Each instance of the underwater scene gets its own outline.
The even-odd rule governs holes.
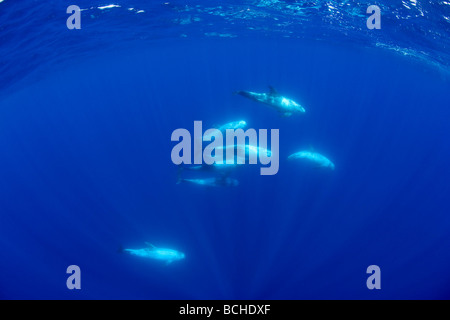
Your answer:
[[[22,1],[0,0],[0,300],[32,299],[259,300],[362,299],[450,299],[450,2],[446,0],[350,1],[241,0],[143,1]]]

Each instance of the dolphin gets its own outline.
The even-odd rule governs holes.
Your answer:
[[[240,165],[245,163],[251,157],[257,158],[261,154],[268,157],[272,156],[271,150],[253,145],[247,144],[236,144],[232,145],[220,146],[216,149],[223,151],[223,158],[221,161],[217,161],[210,165],[205,164],[192,166],[179,166],[179,174],[184,169],[192,171],[216,171],[227,172],[231,170],[235,169]],[[233,151],[234,155],[234,159],[232,159],[232,162],[228,163],[226,158],[229,151]],[[240,150],[241,154],[238,154]]]
[[[222,150],[223,154],[223,163],[221,162],[218,163],[218,167],[225,167],[221,169],[225,169],[228,165],[230,169],[231,168],[244,164],[248,161],[251,163],[250,159],[254,159],[254,161],[261,156],[271,157],[272,155],[271,150],[253,145],[247,144],[235,144],[233,145],[228,145],[219,147],[216,149]],[[234,153],[234,160],[233,158],[231,163],[227,163],[227,155],[230,151]]]
[[[237,121],[227,123],[222,125],[215,125],[212,127],[218,130],[223,134],[225,134],[227,129],[237,130],[238,129],[242,129],[246,127],[247,125],[246,121],[243,120]],[[211,138],[212,134],[208,135],[204,135],[203,138],[204,139],[211,140]]]
[[[273,153],[269,150],[265,148],[247,144],[245,145],[237,145],[238,148],[244,148],[245,152],[245,155],[249,157],[249,156],[253,155],[255,156],[259,156],[260,154],[264,154],[265,156],[270,157],[272,154]]]
[[[216,162],[211,165],[204,164],[200,165],[190,166],[182,166],[178,167],[182,170],[199,171],[211,172],[209,171],[226,171],[231,170],[237,167],[236,163],[231,164],[227,164],[225,160],[221,160],[223,161]]]
[[[231,129],[235,130],[238,129],[242,129],[246,127],[247,125],[246,121],[244,120],[239,120],[241,121],[236,121],[227,123],[218,127],[217,129],[223,132],[227,129]]]
[[[261,154],[266,155],[264,156],[270,157],[273,153],[268,149],[249,144],[235,144],[233,145],[229,145],[217,147],[217,149],[222,150],[224,154],[224,158],[226,158],[226,154],[228,150],[234,150],[235,155],[237,156],[239,150],[245,156],[245,160],[249,158],[247,157],[253,156],[257,157]],[[241,158],[237,160],[244,160],[244,158],[240,157]],[[221,163],[220,161],[219,164]]]
[[[214,125],[213,128],[220,132],[222,135],[226,135],[226,130],[229,129],[233,130],[242,129],[246,127],[248,123],[244,120],[238,120],[240,121],[235,121],[231,122],[221,125]],[[202,142],[199,143],[203,143],[203,141],[211,141],[213,136],[215,135],[212,132],[204,135],[198,139]],[[224,169],[227,168],[222,165],[217,167],[220,169]],[[196,154],[202,153],[202,150],[198,150]],[[197,169],[202,169],[198,165]]]
[[[239,181],[235,179],[224,176],[220,176],[222,177],[211,178],[199,179],[187,179],[179,177],[177,184],[183,183],[187,183],[211,187],[232,187],[237,186],[239,185]]]
[[[179,166],[179,176],[183,170],[206,172],[217,171],[224,173],[226,173],[237,168],[241,165],[246,163],[252,157],[256,160],[261,154],[264,156],[269,157],[273,156],[271,150],[265,148],[252,145],[248,144],[236,144],[232,145],[226,146],[221,146],[217,147],[217,150],[221,150],[223,153],[223,159],[219,161],[216,160],[213,164],[209,165],[205,164],[197,165],[189,165]],[[234,157],[231,162],[227,163],[227,152],[234,152]]]
[[[289,156],[288,159],[292,160],[295,159],[304,159],[308,160],[312,162],[319,168],[328,168],[334,171],[335,167],[335,166],[333,162],[332,162],[326,157],[318,153],[310,151],[300,151]]]
[[[174,261],[181,260],[185,258],[185,254],[181,252],[172,249],[158,248],[147,242],[144,243],[148,246],[142,249],[124,249],[122,248],[118,251],[125,253],[135,256],[151,259],[165,261],[166,265],[168,265]]]
[[[305,113],[306,111],[301,105],[294,101],[285,97],[280,95],[273,87],[269,86],[270,91],[267,93],[258,93],[246,91],[239,91],[235,92],[235,93],[255,101],[263,103],[270,106],[279,112],[283,117],[288,117],[295,113]]]

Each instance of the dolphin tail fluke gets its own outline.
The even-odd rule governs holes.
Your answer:
[[[119,253],[124,253],[124,249],[122,245],[120,245],[117,251]]]

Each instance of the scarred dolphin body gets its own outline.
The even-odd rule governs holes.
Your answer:
[[[247,161],[252,158],[253,158],[255,162],[257,158],[261,155],[268,157],[272,157],[272,152],[268,149],[248,144],[237,144],[228,146],[220,147],[216,148],[223,151],[224,157],[223,164],[222,162],[218,163],[224,166],[232,164],[227,164],[226,157],[227,153],[231,150],[234,154],[234,159],[231,159],[233,164],[243,164]]]
[[[267,93],[258,93],[247,91],[239,91],[235,92],[235,93],[255,101],[268,105],[276,110],[283,116],[288,117],[296,113],[305,113],[306,110],[299,104],[292,100],[280,95],[274,88],[270,86],[270,91]]]
[[[145,258],[164,261],[167,265],[175,261],[181,260],[185,258],[185,254],[176,250],[163,248],[158,248],[147,242],[145,243],[148,247],[141,249],[126,249],[120,248],[120,252],[126,253],[130,255]]]
[[[314,164],[317,168],[327,168],[333,170],[335,169],[335,166],[333,162],[326,157],[321,154],[315,152],[309,151],[300,151],[289,156],[288,158],[289,160],[302,159],[309,161]]]

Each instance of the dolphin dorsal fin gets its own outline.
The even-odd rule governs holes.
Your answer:
[[[156,247],[148,242],[145,242],[146,245],[151,249],[156,249]]]
[[[277,96],[278,94],[278,93],[275,88],[269,85],[270,94],[273,95]]]

